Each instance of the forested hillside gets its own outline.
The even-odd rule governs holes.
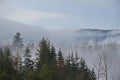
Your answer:
[[[94,70],[95,69],[90,69],[87,65],[84,59],[79,57],[76,52],[74,56],[72,51],[68,56],[67,59],[64,59],[62,55],[65,53],[62,53],[61,49],[60,48],[57,52],[53,44],[50,43],[49,40],[43,38],[40,42],[39,45],[38,49],[36,51],[36,55],[33,56],[36,57],[35,60],[33,60],[31,59],[32,55],[31,50],[28,45],[23,53],[16,53],[16,55],[15,56],[11,55],[14,54],[10,51],[9,46],[4,47],[0,48],[0,80],[96,80],[96,76]],[[22,48],[19,46],[21,45],[14,42],[14,45],[19,45],[18,48]],[[18,54],[24,54],[24,57],[22,57]],[[17,35],[19,35],[18,32]],[[16,48],[15,46],[14,48]]]

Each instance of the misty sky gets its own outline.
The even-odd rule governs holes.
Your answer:
[[[49,29],[74,28],[93,28],[108,29],[112,29],[110,28],[116,29],[120,29],[120,15],[119,17],[120,11],[120,1],[118,0],[0,0],[0,17],[19,22],[26,24],[37,26],[44,26],[44,27]]]

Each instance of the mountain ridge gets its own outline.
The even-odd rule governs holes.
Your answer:
[[[119,42],[120,40],[120,29],[92,29],[86,28],[88,29],[82,29],[70,30],[65,29],[61,30],[62,29],[58,30],[50,30],[42,28],[39,26],[40,27],[31,26],[17,22],[5,19],[0,17],[0,42],[9,42],[11,41],[13,37],[16,32],[20,32],[23,36],[24,39],[25,37],[25,41],[27,41],[38,42],[42,37],[46,37],[55,42],[59,42],[61,45],[61,42],[71,44],[77,43],[78,42],[89,41],[104,42],[115,41]]]
[[[80,30],[79,30],[76,32],[78,37],[75,39],[80,40],[86,40],[90,41],[88,40],[92,41],[91,40],[99,42],[100,41],[104,41],[110,38],[120,37],[120,30],[118,29],[111,29],[107,30],[103,29],[105,30],[101,29],[82,29]],[[117,41],[116,39],[115,41]],[[112,41],[112,40],[111,39],[111,41]]]

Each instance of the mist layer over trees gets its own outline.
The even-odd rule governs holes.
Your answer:
[[[24,46],[22,38],[20,33],[16,33],[14,37],[13,42],[10,43],[12,44],[0,48],[0,80],[118,80],[120,79],[119,76],[120,71],[119,70],[119,60],[120,54],[119,56],[120,45],[117,43],[115,42],[103,43],[92,42],[94,43],[86,42],[76,45],[68,46],[69,47],[64,46],[60,48],[56,48],[52,42],[51,44],[49,40],[44,38],[39,42],[37,47],[32,43]]]
[[[18,52],[16,56],[13,56],[9,48],[10,47],[5,47],[4,49],[0,48],[0,79],[3,80],[80,80],[96,80],[96,78],[95,74],[94,69],[89,69],[84,59],[78,57],[76,52],[76,57],[73,57],[73,53],[69,54],[68,58],[65,61],[62,55],[62,51],[60,49],[57,53],[54,46],[50,44],[51,43],[47,40],[43,38],[41,42],[39,44],[36,55],[35,54],[36,58],[37,59],[33,60],[30,58],[32,57],[31,50],[30,51],[29,47],[30,46],[26,47],[25,52],[23,58],[19,56]],[[80,61],[77,60],[81,59],[80,60]]]

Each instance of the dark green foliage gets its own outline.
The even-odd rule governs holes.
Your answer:
[[[38,51],[39,57],[37,66],[39,67],[37,68],[40,72],[41,78],[43,80],[56,80],[57,76],[56,73],[57,75],[57,65],[56,56],[56,52],[54,46],[51,46],[49,41],[44,39],[43,37],[43,40],[40,42]]]
[[[67,76],[70,77],[70,80],[76,79],[77,71],[78,71],[77,68],[79,66],[76,65],[75,58],[73,56],[73,51],[72,53],[68,55],[68,57],[66,61],[65,68]],[[73,77],[73,75],[74,75],[74,76]]]
[[[58,75],[57,79],[60,80],[65,80],[65,75],[66,77],[65,73],[65,70],[64,59],[62,55],[62,53],[61,49],[59,49],[57,57],[57,71]]]
[[[82,58],[81,57],[79,70],[79,75],[78,76],[80,80],[96,80],[94,72],[94,70],[91,71],[87,66],[85,60]]]
[[[49,63],[50,53],[50,45],[48,41],[43,38],[41,42],[39,44],[39,49],[37,50],[38,52],[39,60],[37,61],[41,62],[38,64],[42,65],[47,64]]]
[[[53,64],[51,65],[56,65],[56,52],[54,46],[51,46],[49,57],[49,61],[50,65]]]
[[[60,49],[58,52],[57,65],[62,69],[64,66],[64,59],[62,55],[62,51]]]
[[[12,64],[12,61],[10,57],[10,51],[8,47],[7,46],[4,50],[4,52],[1,48],[0,51],[0,80],[17,80],[18,75],[16,70],[14,68]]]
[[[31,54],[31,49],[30,51],[29,47],[30,46],[26,47],[25,51],[24,58],[22,58],[18,55],[14,57],[14,56],[10,55],[13,53],[10,53],[10,49],[7,47],[3,50],[4,49],[0,48],[0,80],[96,80],[96,78],[95,74],[94,69],[90,70],[86,64],[85,60],[82,58],[80,59],[76,53],[74,58],[74,53],[69,54],[66,60],[63,58],[61,49],[60,49],[57,54],[55,48],[53,45],[51,47],[49,40],[47,40],[43,38],[41,42],[39,44],[37,51],[37,57],[36,61],[34,61],[31,59],[32,55]]]
[[[92,72],[87,66],[85,61],[82,57],[80,60],[80,62],[78,56],[76,56],[77,54],[77,52],[74,59],[73,55],[73,51],[71,54],[70,53],[66,61],[65,68],[66,74],[67,78],[66,76],[67,80],[96,80],[96,77],[93,69]]]

